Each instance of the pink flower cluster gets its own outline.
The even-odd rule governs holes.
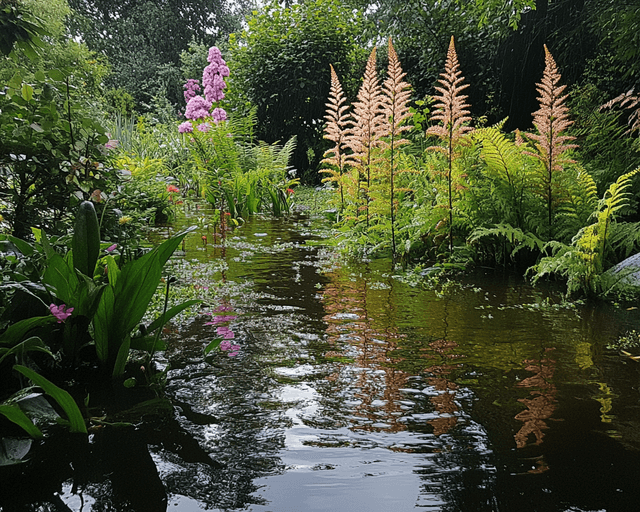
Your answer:
[[[71,316],[74,309],[73,307],[69,308],[64,304],[57,306],[54,304],[50,304],[49,309],[53,316],[57,319],[57,323],[61,323],[65,322],[67,318]]]
[[[227,115],[224,109],[217,107],[211,112],[213,106],[224,98],[223,89],[227,86],[223,78],[229,76],[230,71],[224,60],[220,51],[217,47],[211,47],[207,59],[210,64],[204,68],[202,83],[204,89],[204,97],[197,94],[201,87],[197,79],[189,79],[184,85],[184,95],[187,105],[184,115],[187,119],[195,121],[203,120],[210,116],[216,124],[227,119]],[[179,133],[193,133],[194,125],[188,121],[179,125],[178,129]],[[202,132],[207,132],[212,127],[207,123],[202,122],[195,127]]]
[[[223,90],[226,86],[224,81],[224,77],[228,77],[230,73],[229,69],[222,57],[220,50],[216,47],[210,48],[207,60],[210,64],[204,69],[202,83],[204,87],[204,94],[206,99],[211,102],[218,102],[224,98],[224,94]]]
[[[181,123],[178,127],[179,134],[180,133],[189,133],[193,132],[193,128],[192,124],[188,121]]]
[[[198,91],[201,89],[199,81],[195,79],[188,79],[184,86],[183,86],[185,90],[184,94],[185,102],[188,103],[190,99],[196,96]]]
[[[219,314],[212,316],[212,321],[204,323],[204,325],[209,326],[216,325],[216,333],[222,340],[220,344],[220,349],[225,352],[227,352],[228,357],[233,357],[237,356],[240,349],[240,345],[234,344],[231,340],[235,338],[235,334],[228,325],[219,325],[222,324],[227,324],[237,318],[237,315]],[[230,306],[221,306],[212,311],[215,313],[222,313],[230,311]],[[211,315],[213,313],[206,313]]]
[[[206,118],[209,114],[212,104],[208,101],[200,96],[197,95],[190,99],[187,105],[185,113],[185,117],[188,119],[197,120]]]

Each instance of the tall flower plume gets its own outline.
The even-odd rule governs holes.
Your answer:
[[[573,122],[569,120],[568,115],[569,110],[565,103],[567,96],[564,92],[566,85],[559,86],[561,77],[556,64],[551,54],[545,44],[545,68],[541,82],[537,84],[537,89],[540,95],[538,99],[540,107],[533,115],[533,124],[538,129],[538,134],[524,134],[535,143],[536,152],[525,151],[524,153],[531,155],[540,160],[544,167],[542,195],[547,203],[549,229],[552,230],[553,208],[553,186],[555,174],[561,171],[564,164],[574,162],[565,155],[569,149],[577,147],[577,144],[569,144],[575,137],[562,134]]]

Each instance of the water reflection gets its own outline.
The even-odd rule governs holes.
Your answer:
[[[146,483],[140,499],[162,510],[248,510],[253,512],[317,510],[344,512],[421,509],[441,512],[637,510],[637,476],[640,472],[640,424],[637,415],[638,364],[624,364],[601,348],[627,319],[617,312],[544,307],[545,293],[501,274],[471,277],[470,285],[451,290],[444,296],[407,286],[389,275],[389,262],[379,261],[350,265],[326,265],[327,255],[305,241],[318,238],[305,218],[287,222],[257,218],[228,237],[223,248],[203,243],[199,234],[186,241],[184,259],[174,261],[176,274],[207,301],[207,311],[225,303],[238,318],[227,320],[241,349],[235,358],[223,354],[210,364],[202,363],[202,350],[215,331],[204,314],[166,333],[169,343],[164,362],[171,364],[166,391],[174,408],[169,416],[144,421],[109,444],[108,436],[94,437],[96,446],[84,449],[105,459],[93,470],[73,459],[74,446],[38,459],[51,480],[42,479],[43,493],[29,502],[27,485],[20,492],[35,511],[61,488],[60,499],[70,510],[121,510],[135,488],[132,482]],[[105,461],[111,454],[130,462],[127,470]]]
[[[555,361],[546,356],[538,361],[528,360],[523,361],[526,365],[525,370],[534,373],[517,384],[520,387],[531,389],[530,394],[534,398],[518,398],[519,402],[525,405],[527,409],[517,414],[515,419],[524,423],[520,429],[514,436],[518,448],[526,447],[528,439],[532,434],[535,438],[535,444],[540,446],[544,437],[544,430],[549,428],[545,420],[551,417],[556,408],[556,401],[555,396],[557,392],[552,380],[555,368]],[[536,472],[540,472],[549,468],[544,463],[540,462]],[[550,355],[554,349],[546,349],[545,352]]]

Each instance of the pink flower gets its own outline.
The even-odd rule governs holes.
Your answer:
[[[223,351],[228,352],[228,356],[231,357],[235,357],[238,353],[241,347],[239,345],[233,344],[229,341],[227,340],[223,340],[220,345],[220,349]]]
[[[205,133],[209,131],[211,126],[207,123],[202,123],[196,127],[201,132]]]
[[[200,96],[197,95],[190,99],[187,105],[185,113],[185,118],[195,120],[206,118],[209,114],[209,110],[211,109],[211,101],[209,101]]]
[[[213,118],[216,123],[218,122],[227,120],[227,114],[225,110],[221,108],[215,108],[212,113]]]
[[[188,121],[186,121],[178,126],[178,129],[179,133],[189,133],[193,132],[193,128],[192,124]]]
[[[219,336],[223,337],[225,340],[232,339],[236,336],[235,335],[234,333],[230,328],[225,326],[220,326],[222,327],[217,327],[216,331],[218,335]]]
[[[188,79],[184,86],[183,86],[185,90],[184,94],[185,100],[188,103],[190,99],[196,96],[197,91],[200,91],[200,85],[198,80],[194,79]]]
[[[110,253],[114,251],[117,247],[117,244],[114,244],[110,246],[105,250]]]
[[[55,304],[51,304],[49,308],[54,317],[58,319],[58,323],[63,323],[69,317],[70,317],[74,309],[75,308],[69,308],[64,304],[57,306]]]

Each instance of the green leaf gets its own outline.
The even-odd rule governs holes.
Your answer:
[[[202,302],[201,300],[195,299],[190,300],[175,306],[166,311],[165,315],[162,315],[153,321],[147,328],[147,332],[150,333],[163,326],[171,319],[189,307]]]
[[[57,321],[53,315],[48,316],[34,317],[22,320],[11,325],[5,332],[0,335],[0,344],[5,344],[11,346],[15,345],[24,339],[28,332],[44,325],[51,324]]]
[[[133,377],[126,379],[123,383],[124,387],[127,388],[132,388],[136,386],[137,382],[135,378]]]
[[[205,356],[209,354],[211,352],[219,347],[223,339],[219,337],[212,340],[204,349],[204,354]]]
[[[29,338],[9,349],[5,348],[0,348],[0,364],[7,357],[12,354],[20,353],[24,354],[24,353],[37,351],[46,353],[52,357],[54,357],[41,339],[35,336]]]
[[[16,405],[10,405],[0,404],[0,413],[27,432],[27,434],[33,438],[39,439],[43,437],[42,433],[35,425],[29,417]]]
[[[58,253],[52,252],[47,262],[47,267],[42,278],[43,283],[53,292],[58,299],[68,305],[75,304],[78,295],[79,281],[74,267],[62,258]]]
[[[33,97],[33,87],[28,84],[24,84],[22,85],[21,94],[22,98],[26,101],[30,101]]]
[[[67,415],[70,425],[70,431],[73,433],[87,433],[85,422],[79,409],[74,400],[68,392],[60,388],[45,378],[29,368],[19,365],[15,365],[13,369],[24,375],[42,389],[47,394],[53,398]]]
[[[65,79],[65,75],[58,69],[52,69],[47,72],[47,75],[52,79],[58,81],[64,81]]]
[[[124,342],[120,345],[117,356],[112,376],[115,378],[120,376],[124,374],[126,363],[128,359],[130,348],[131,339],[130,336],[126,336]]]

